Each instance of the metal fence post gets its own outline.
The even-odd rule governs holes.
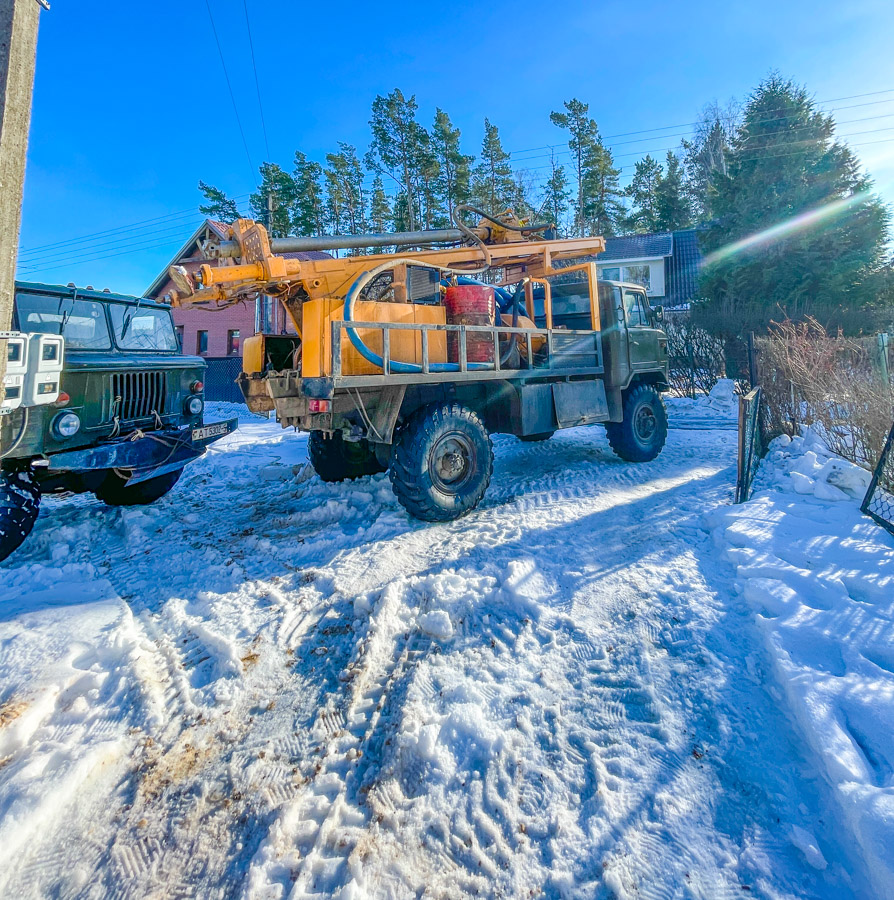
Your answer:
[[[877,340],[874,367],[878,375],[881,384],[886,386],[890,384],[890,377],[888,363],[888,357],[889,335],[886,333],[880,333],[876,335]]]

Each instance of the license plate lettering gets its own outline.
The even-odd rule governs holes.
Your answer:
[[[228,434],[228,424],[224,422],[193,429],[191,438],[193,442],[201,441],[211,437]]]

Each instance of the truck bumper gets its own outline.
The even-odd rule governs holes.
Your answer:
[[[181,468],[203,454],[208,445],[235,430],[239,419],[233,419],[196,427],[190,426],[174,429],[144,433],[142,437],[127,437],[92,447],[51,455],[47,469],[51,472],[84,471],[95,471],[109,469],[130,470],[132,474],[126,484],[134,484]]]

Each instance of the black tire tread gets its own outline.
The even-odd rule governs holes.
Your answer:
[[[666,441],[667,433],[667,416],[662,398],[655,388],[647,384],[640,384],[627,393],[624,400],[624,420],[619,423],[606,422],[605,427],[610,446],[616,455],[626,462],[644,462],[652,460],[659,455]],[[645,453],[634,437],[631,412],[644,395],[652,395],[656,403],[659,416],[658,441]]]
[[[442,403],[421,407],[403,424],[396,436],[389,473],[393,491],[399,501],[412,516],[425,521],[442,522],[454,520],[475,508],[488,488],[493,468],[493,447],[490,436],[477,413],[456,403]],[[446,419],[455,417],[465,420],[481,433],[486,442],[487,454],[484,484],[470,496],[471,502],[459,509],[445,509],[435,504],[424,484],[420,483],[417,476],[414,455],[418,448],[426,446]]]
[[[29,535],[38,517],[41,494],[39,486],[28,470],[16,472],[0,472],[0,561],[4,560],[17,550]]]
[[[376,457],[375,452],[364,439],[358,442],[353,458],[346,453],[345,443],[339,432],[326,439],[322,431],[310,431],[308,438],[308,455],[312,466],[319,477],[325,482],[334,483],[380,473],[385,471],[387,467],[382,465]]]

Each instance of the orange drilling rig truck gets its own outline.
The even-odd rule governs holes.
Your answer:
[[[511,433],[523,440],[547,440],[558,429],[599,423],[605,426],[613,450],[626,461],[647,461],[658,455],[666,439],[667,423],[661,392],[668,389],[667,339],[661,328],[662,308],[651,308],[642,285],[598,281],[593,257],[605,248],[603,238],[553,239],[550,226],[527,226],[508,213],[497,219],[468,206],[453,211],[456,228],[406,233],[270,239],[262,224],[239,219],[230,226],[229,240],[205,246],[208,262],[192,273],[180,265],[170,269],[176,290],[168,299],[175,305],[198,304],[217,309],[264,294],[280,299],[294,323],[297,335],[258,334],[246,340],[240,385],[250,410],[274,412],[282,425],[309,432],[309,457],[320,478],[333,482],[388,471],[396,497],[413,516],[430,521],[452,520],[476,507],[488,487],[493,465],[492,433]],[[345,256],[309,260],[293,258],[308,250],[347,251]],[[465,225],[459,214],[472,212],[480,218],[476,227]]]

